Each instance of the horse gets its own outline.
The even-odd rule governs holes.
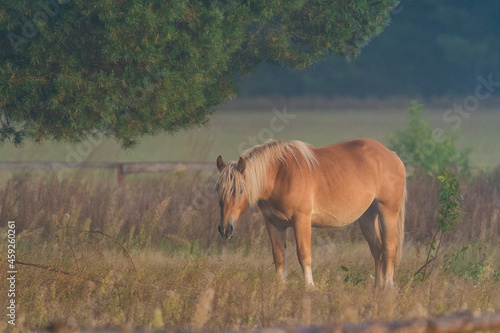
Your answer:
[[[263,215],[272,246],[272,251],[276,272],[286,282],[285,258],[286,228],[293,228],[297,249],[297,254],[306,285],[314,286],[311,267],[311,237],[312,227],[340,227],[358,221],[375,262],[375,287],[380,288],[393,287],[394,270],[401,257],[404,238],[404,227],[406,192],[406,172],[404,164],[394,152],[373,139],[354,139],[322,147],[313,147],[301,141],[282,141],[270,140],[247,150],[235,161],[226,164],[219,155],[216,162],[219,172],[215,187],[219,197],[220,211],[220,222],[218,229],[223,238],[230,239],[242,215],[248,207],[257,204]]]

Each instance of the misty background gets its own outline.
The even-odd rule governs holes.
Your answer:
[[[490,1],[451,0],[438,2],[430,0],[404,0],[391,11],[392,22],[382,33],[368,44],[355,59],[349,61],[340,56],[330,56],[308,68],[297,71],[275,64],[269,64],[259,67],[256,72],[240,79],[241,91],[239,97],[248,98],[260,96],[309,97],[345,97],[362,98],[373,97],[382,99],[398,97],[430,99],[437,97],[459,97],[471,93],[477,84],[477,77],[493,74],[493,81],[499,81],[500,63],[500,2]]]

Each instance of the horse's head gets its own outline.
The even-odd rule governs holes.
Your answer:
[[[219,202],[221,210],[221,217],[218,229],[222,237],[226,239],[230,239],[237,223],[239,221],[240,217],[246,210],[248,202],[245,192],[245,170],[246,164],[244,159],[240,157],[239,161],[237,163],[233,162],[226,165],[223,161],[221,155],[217,159],[217,166],[220,173],[216,186],[217,191],[219,195]]]

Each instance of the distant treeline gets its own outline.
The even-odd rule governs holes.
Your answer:
[[[330,56],[325,60],[301,71],[295,71],[282,67],[278,64],[268,64],[261,67],[253,74],[241,80],[241,97],[280,95],[285,96],[340,96],[385,98],[395,96],[422,97],[426,98],[438,96],[460,96],[473,93],[478,81],[479,76],[486,78],[491,75],[494,82],[500,82],[500,1],[447,0],[437,2],[433,0],[402,0],[398,6],[392,10],[392,24],[365,47],[357,58],[350,61],[338,56]]]

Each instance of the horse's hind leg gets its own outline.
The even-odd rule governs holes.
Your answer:
[[[397,259],[397,253],[399,245],[398,232],[398,222],[399,210],[383,204],[379,204],[378,209],[380,218],[382,246],[382,271],[384,282],[384,287],[393,287],[393,278],[395,266]]]
[[[380,232],[379,219],[378,213],[373,204],[359,219],[361,230],[369,245],[371,253],[374,259],[375,263],[375,286],[378,288],[383,287],[384,283],[382,272],[382,245]]]

